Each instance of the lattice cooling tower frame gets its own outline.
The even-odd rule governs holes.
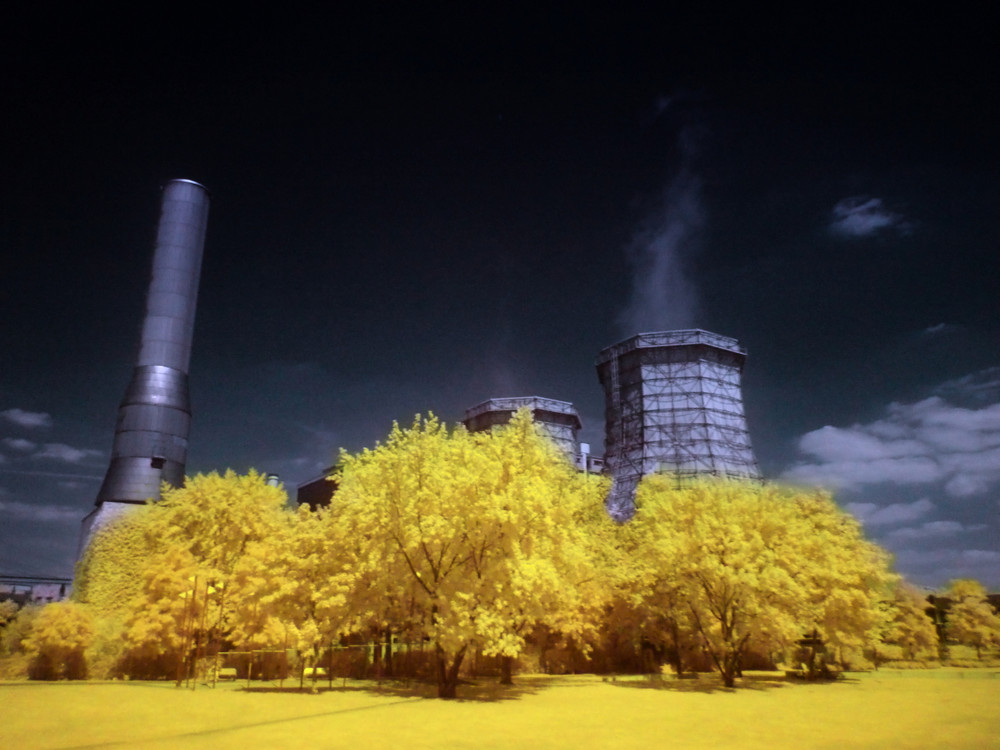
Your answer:
[[[734,339],[698,329],[639,334],[603,350],[596,361],[598,377],[605,391],[605,465],[614,482],[608,500],[608,513],[624,521],[634,513],[634,491],[641,477],[656,472],[673,474],[679,483],[701,474],[747,479],[761,478],[747,429],[741,390],[741,376],[747,353]]]
[[[531,410],[535,422],[541,425],[552,440],[571,460],[576,456],[578,449],[577,433],[581,428],[581,422],[576,409],[572,403],[537,396],[492,398],[466,410],[463,422],[470,432],[485,430],[508,423],[517,410],[525,407]]]

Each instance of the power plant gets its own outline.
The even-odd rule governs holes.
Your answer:
[[[606,504],[608,511],[616,520],[625,521],[634,514],[634,492],[641,478],[652,473],[669,473],[681,481],[701,474],[746,479],[761,478],[751,446],[742,402],[741,377],[747,352],[733,339],[699,329],[640,333],[603,350],[596,361],[597,373],[605,395],[605,468],[612,478],[612,488]]]
[[[605,457],[591,457],[589,446],[576,440],[582,423],[573,403],[535,396],[491,398],[466,410],[463,422],[470,431],[486,430],[507,422],[518,409],[527,408],[560,449],[582,470],[607,472],[613,480],[606,506],[611,517],[623,522],[633,515],[635,490],[642,477],[654,473],[671,474],[680,483],[699,475],[761,479],[747,429],[741,393],[741,376],[747,353],[734,339],[699,329],[639,333],[601,351],[595,363],[605,399]],[[191,414],[188,392],[188,374],[201,264],[209,206],[208,191],[191,180],[174,180],[165,185],[138,357],[130,384],[120,405],[110,464],[92,511],[83,521],[81,553],[94,530],[127,507],[160,497],[160,484],[183,485]],[[299,500],[315,507],[328,504],[335,488],[327,479],[333,469],[299,487]]]
[[[188,387],[188,374],[199,282],[209,206],[209,191],[194,181],[178,179],[164,186],[145,315],[135,369],[119,408],[110,464],[96,499],[96,507],[83,521],[80,551],[84,550],[92,532],[131,505],[141,504],[150,498],[159,499],[161,482],[180,487],[184,480],[191,415]]]

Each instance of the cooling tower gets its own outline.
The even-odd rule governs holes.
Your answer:
[[[607,504],[609,513],[618,520],[627,520],[634,512],[634,493],[640,478],[654,472],[673,474],[680,482],[697,474],[756,479],[760,477],[748,434],[741,393],[741,375],[747,352],[734,339],[701,330],[680,330],[639,334],[601,351],[596,363],[598,376],[605,393],[605,470],[612,475],[612,487]]]
[[[582,426],[577,412],[572,403],[533,396],[527,397],[492,398],[466,410],[463,423],[470,432],[477,432],[508,423],[516,411],[525,407],[531,410],[534,421],[541,425],[556,444],[571,460],[575,459],[577,451],[577,434]]]
[[[96,500],[96,509],[84,519],[81,540],[81,553],[94,530],[129,506],[160,498],[161,482],[180,487],[184,480],[191,415],[188,390],[188,374],[198,289],[209,204],[208,191],[200,184],[187,180],[175,180],[165,184],[137,362],[119,409],[110,464]]]

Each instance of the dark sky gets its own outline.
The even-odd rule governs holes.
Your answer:
[[[99,11],[10,11],[0,34],[3,92],[0,223],[0,573],[70,575],[79,526],[106,470],[118,404],[133,368],[163,181],[183,176],[204,183],[213,195],[190,372],[194,415],[188,470],[274,470],[291,488],[333,462],[340,447],[356,451],[427,410],[455,423],[466,408],[492,396],[539,395],[575,402],[585,424],[583,438],[601,451],[603,403],[593,364],[599,350],[637,331],[697,326],[735,337],[750,351],[743,386],[749,426],[760,465],[768,477],[829,485],[915,582],[934,586],[963,575],[1000,588],[1000,313],[997,58],[986,20],[935,11],[764,10],[746,10],[549,10],[479,5],[463,14],[383,8],[257,15],[171,6],[161,19]]]

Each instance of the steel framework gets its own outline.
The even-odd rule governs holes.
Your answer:
[[[542,426],[558,447],[566,453],[571,459],[575,458],[578,449],[577,434],[581,427],[581,421],[573,403],[535,396],[521,397],[492,398],[466,410],[463,423],[470,432],[486,430],[498,425],[506,424],[517,410],[525,407],[531,410],[534,420]]]
[[[613,485],[607,502],[609,514],[622,521],[634,514],[634,494],[640,478],[653,472],[676,475],[678,484],[699,474],[756,479],[761,478],[748,434],[741,393],[741,375],[747,352],[734,339],[698,329],[639,334],[603,350],[595,363],[605,395],[605,464]]]

